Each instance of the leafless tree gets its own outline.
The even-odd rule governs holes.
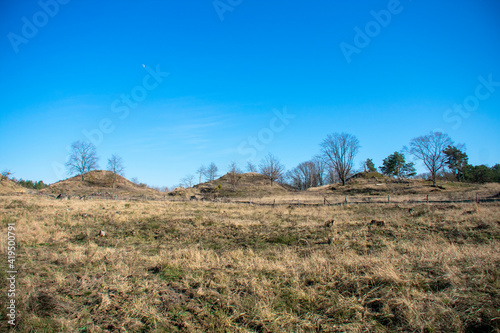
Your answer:
[[[433,185],[436,186],[436,177],[438,173],[446,164],[447,156],[444,152],[448,146],[453,146],[453,142],[449,136],[440,132],[430,132],[430,134],[412,139],[410,142],[410,147],[404,149],[414,156],[417,160],[421,160],[429,171],[433,182]]]
[[[247,163],[247,171],[250,172],[254,172],[254,173],[258,172],[257,166],[251,162],[249,160]]]
[[[206,171],[206,170],[205,166],[201,165],[203,166],[200,166],[196,172],[199,176],[199,183],[201,183],[202,177],[203,176],[205,175]]]
[[[334,168],[330,166],[327,166],[326,171],[326,178],[325,183],[328,184],[334,184],[338,182],[338,177],[336,173]]]
[[[284,167],[276,157],[275,157],[270,153],[261,161],[260,166],[260,173],[271,181],[271,187],[275,181],[281,178],[284,172]]]
[[[241,169],[239,168],[238,164],[234,161],[232,161],[228,167],[228,173],[234,173],[239,174],[243,173]]]
[[[301,190],[305,190],[311,187],[315,187],[324,185],[326,180],[325,175],[326,164],[321,156],[315,156],[312,160],[300,163],[299,165],[287,173],[287,178],[291,186]]]
[[[195,176],[190,174],[191,175],[186,175],[185,177],[181,179],[180,185],[187,188],[187,187],[191,187],[195,184],[194,183]]]
[[[314,163],[310,161],[306,161],[301,163],[296,167],[291,170],[291,171],[286,174],[291,181],[291,185],[295,187],[300,190],[305,190],[311,187],[316,186],[316,171]]]
[[[213,181],[218,176],[217,171],[218,173],[218,167],[212,162],[206,169],[205,173],[206,177],[209,181]]]
[[[70,174],[77,173],[81,175],[82,182],[84,179],[84,174],[89,171],[94,170],[98,167],[98,159],[96,151],[96,147],[91,143],[86,141],[75,141],[71,146],[71,153],[67,162],[66,161],[66,166]]]
[[[335,171],[344,186],[347,178],[353,167],[353,160],[359,149],[359,141],[355,136],[345,133],[334,133],[327,136],[327,137],[321,144],[322,152],[326,161]]]
[[[137,177],[132,177],[130,181],[137,185],[139,185],[139,181]]]
[[[0,178],[3,179],[7,179],[13,174],[10,169],[5,169],[1,172],[1,176]]]
[[[315,172],[315,185],[313,186],[321,186],[325,185],[325,173],[327,166],[323,157],[318,155],[313,158],[312,163],[314,164]]]
[[[241,170],[238,166],[236,162],[232,161],[230,165],[229,164],[229,169],[228,173],[229,181],[233,187],[234,188],[237,184],[241,177],[242,170],[241,172]]]
[[[113,188],[115,188],[117,176],[120,175],[120,176],[124,176],[124,172],[125,168],[123,163],[123,159],[119,156],[114,154],[108,159],[108,163],[107,167],[108,171],[114,172],[113,173]]]

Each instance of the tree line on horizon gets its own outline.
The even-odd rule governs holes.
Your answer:
[[[438,179],[478,183],[493,182],[500,182],[500,164],[490,167],[483,165],[474,166],[469,164],[467,155],[463,144],[455,144],[448,135],[440,132],[430,132],[429,134],[412,139],[408,145],[384,158],[381,166],[377,169],[372,159],[368,158],[361,163],[361,169],[354,169],[354,158],[358,154],[360,146],[359,141],[354,135],[346,133],[331,133],[320,144],[320,152],[311,159],[300,163],[295,167],[287,171],[279,159],[270,153],[263,158],[258,166],[248,160],[245,171],[259,173],[267,178],[272,185],[276,182],[301,190],[336,183],[345,184],[348,178],[359,172],[379,172],[387,176],[399,179],[418,178],[426,178],[431,180],[435,186]],[[98,168],[97,148],[89,141],[74,141],[71,146],[71,152],[65,165],[69,175],[80,175],[82,182],[85,178],[85,174]],[[179,186],[190,187],[194,186],[196,181],[212,181],[219,177],[219,167],[212,161],[208,166],[201,165],[196,171],[196,175],[190,174],[181,179]],[[116,186],[117,176],[124,176],[125,165],[123,160],[118,154],[113,154],[107,161],[107,170],[112,172],[112,187]],[[242,170],[234,160],[228,167],[228,174],[230,183],[235,186],[241,177]],[[11,178],[23,187],[34,189],[41,189],[47,186],[43,181],[34,182],[29,180]],[[421,161],[425,166],[428,172],[417,176],[414,163],[406,160],[406,154],[413,156],[416,161]],[[9,169],[1,172],[2,178],[7,178],[12,174]],[[140,186],[147,187],[147,185],[139,182],[135,177],[130,180]]]
[[[19,179],[12,177],[12,173],[10,169],[4,169],[0,174],[0,180],[6,179],[10,179],[12,181],[25,188],[30,189],[40,190],[48,186],[48,185],[43,182],[42,180],[38,181],[27,180]]]
[[[368,158],[362,162],[361,170],[354,170],[354,158],[358,153],[360,147],[358,139],[353,135],[345,133],[332,133],[320,145],[320,153],[316,155],[310,160],[300,163],[295,167],[287,171],[277,158],[270,153],[262,159],[258,167],[251,162],[247,163],[246,171],[260,173],[270,180],[271,185],[275,182],[293,187],[300,190],[336,183],[344,185],[348,178],[359,172],[379,172],[384,175],[398,179],[419,178],[431,180],[436,187],[437,180],[480,183],[493,182],[500,182],[500,163],[490,168],[484,165],[475,166],[468,163],[468,158],[463,144],[455,144],[448,135],[440,132],[430,132],[429,134],[412,139],[408,146],[404,146],[400,151],[396,151],[385,158],[377,171],[372,159]],[[218,167],[212,162],[209,167],[201,166],[197,169],[198,183],[201,183],[203,178],[207,181],[213,181],[217,176]],[[230,181],[234,186],[237,181],[237,175],[243,172],[233,161],[229,166],[228,171]],[[429,173],[417,175],[414,162],[408,162],[405,155],[412,155],[416,161],[421,161]],[[180,181],[180,186],[191,187],[195,184],[195,175],[188,175]]]

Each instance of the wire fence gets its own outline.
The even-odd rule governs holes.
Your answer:
[[[122,195],[106,193],[96,193],[84,195],[51,194],[38,191],[29,191],[28,193],[61,200],[103,200],[126,201],[153,201],[176,202],[214,202],[276,207],[281,206],[329,206],[352,205],[375,204],[448,204],[471,203],[491,203],[500,201],[500,195],[490,196],[481,196],[478,194],[452,198],[434,197],[430,195],[417,195],[419,194],[397,196],[387,195],[387,197],[375,196],[348,196],[322,197],[313,197],[297,199],[282,197],[276,199],[270,198],[232,198],[211,196],[199,197],[197,196],[185,197],[165,195]]]

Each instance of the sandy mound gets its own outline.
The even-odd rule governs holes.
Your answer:
[[[6,194],[25,193],[26,189],[12,181],[6,178],[1,177],[0,184],[0,194]]]
[[[251,173],[231,174],[229,173],[216,180],[196,185],[192,188],[186,189],[179,189],[179,192],[183,192],[190,196],[194,195],[207,198],[220,197],[250,197],[254,198],[272,195],[278,195],[288,193],[290,190],[275,182],[271,185],[270,181],[261,174],[249,172]]]
[[[147,196],[150,198],[163,197],[164,193],[145,187],[136,184],[117,174],[114,186],[113,185],[113,179],[114,175],[111,171],[97,170],[86,173],[82,182],[80,175],[64,180],[57,182],[42,190],[42,193],[56,195],[63,194],[73,196],[84,196],[123,197],[143,197]]]

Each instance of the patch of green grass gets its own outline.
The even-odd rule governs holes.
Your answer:
[[[166,281],[174,282],[182,280],[185,276],[187,271],[183,268],[179,266],[171,265],[165,265],[162,270],[161,275],[160,273],[161,278],[165,280]]]
[[[282,234],[272,237],[268,239],[268,243],[278,244],[287,245],[291,245],[297,242],[299,240],[298,239],[297,235],[290,233],[286,233],[288,234]]]
[[[43,318],[39,317],[32,317],[27,320],[23,320],[17,325],[18,330],[24,332],[61,332],[63,331],[58,323],[48,316]],[[88,331],[83,331],[86,332]]]

